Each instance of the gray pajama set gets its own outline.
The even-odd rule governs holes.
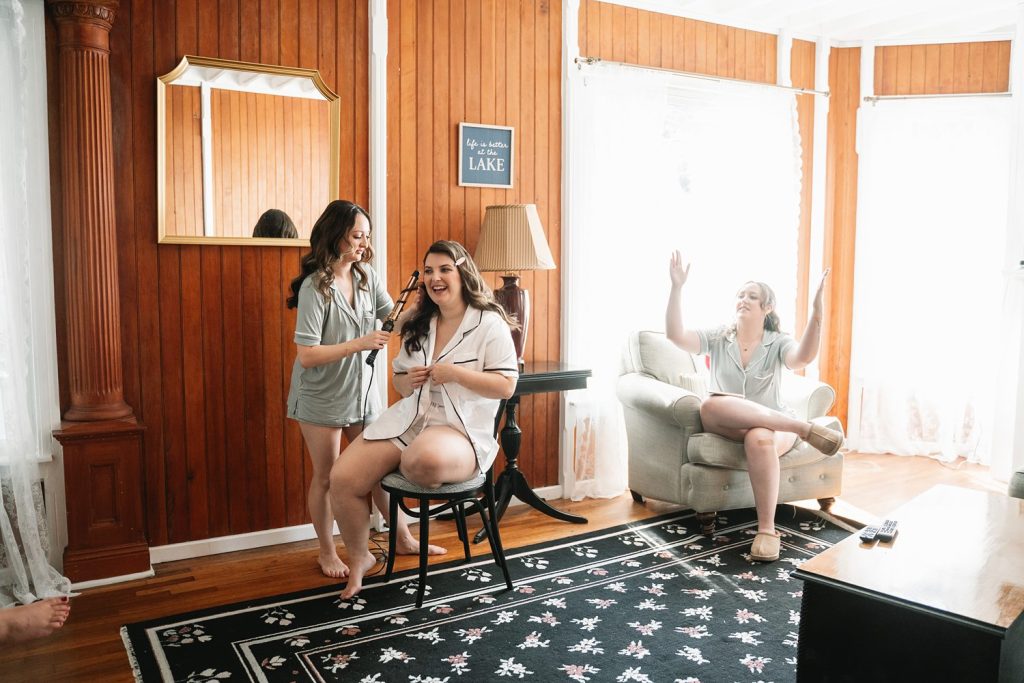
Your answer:
[[[296,357],[287,402],[287,417],[303,422],[332,427],[342,427],[361,423],[364,417],[363,408],[366,400],[366,424],[370,423],[383,409],[377,390],[368,393],[371,369],[365,362],[366,353],[360,352],[331,363],[304,369]],[[353,270],[355,307],[350,306],[340,290],[333,285],[329,302],[314,288],[311,276],[304,280],[299,291],[294,343],[305,346],[334,345],[366,335],[379,327],[378,322],[386,318],[395,305],[373,269],[364,266],[368,278],[364,287],[358,272]]]

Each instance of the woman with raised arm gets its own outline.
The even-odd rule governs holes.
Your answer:
[[[348,600],[360,592],[364,575],[376,562],[368,550],[369,514],[365,495],[388,474],[398,469],[408,480],[426,489],[465,481],[491,467],[499,447],[492,433],[499,401],[513,396],[518,378],[518,362],[511,334],[512,320],[495,300],[465,248],[457,242],[439,241],[430,246],[424,258],[420,307],[403,328],[401,350],[393,363],[395,388],[404,397],[393,405],[343,452],[331,471],[331,498],[347,549],[350,574],[341,598]]]
[[[365,210],[350,201],[332,200],[315,224],[310,237],[311,251],[302,258],[301,273],[290,283],[292,293],[286,303],[289,308],[298,308],[294,341],[297,349],[287,404],[287,416],[298,421],[314,469],[307,495],[307,505],[320,546],[318,562],[325,577],[344,578],[349,570],[338,556],[333,536],[334,517],[329,502],[329,480],[331,468],[341,452],[342,434],[351,442],[383,410],[377,392],[370,390],[371,371],[364,361],[367,352],[385,347],[391,334],[377,328],[377,322],[386,319],[394,304],[373,269],[368,266],[374,254],[370,243],[371,223]],[[418,552],[418,546],[403,520],[397,520],[392,531],[398,534],[398,549],[403,554]],[[377,486],[372,493],[379,508],[387,515],[388,495]],[[398,330],[415,307],[413,303],[397,320]],[[445,549],[431,545],[432,554],[444,554]]]
[[[677,250],[670,258],[671,289],[666,312],[666,337],[685,351],[710,356],[712,393],[701,405],[700,414],[704,430],[744,444],[759,526],[750,551],[751,560],[769,562],[779,558],[780,541],[774,523],[780,476],[779,456],[786,453],[800,437],[826,455],[836,454],[844,441],[841,432],[798,419],[780,400],[779,391],[783,366],[795,370],[805,367],[816,357],[820,342],[823,291],[829,270],[823,272],[815,295],[811,317],[799,342],[781,331],[775,308],[775,295],[769,286],[760,282],[748,282],[737,292],[734,323],[719,328],[692,330],[683,326],[682,291],[690,269]]]

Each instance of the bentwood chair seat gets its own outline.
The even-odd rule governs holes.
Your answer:
[[[386,475],[381,483],[382,488],[390,494],[390,520],[396,520],[399,508],[419,520],[419,582],[416,600],[416,608],[422,607],[427,583],[429,532],[429,518],[450,510],[454,517],[459,537],[463,544],[466,562],[472,560],[466,522],[466,507],[479,513],[490,545],[494,561],[502,571],[509,591],[513,587],[500,538],[495,510],[495,496],[491,470],[484,474],[480,474],[468,481],[443,485],[435,489],[423,488],[410,481],[397,471]],[[389,546],[385,581],[390,581],[393,569],[396,549],[396,535],[392,532],[389,536]],[[417,499],[418,509],[411,508],[406,504],[405,498]],[[431,507],[431,501],[442,501]]]

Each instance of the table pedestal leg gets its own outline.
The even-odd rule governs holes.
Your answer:
[[[505,403],[505,424],[499,435],[506,459],[506,465],[495,481],[496,513],[498,520],[504,513],[512,497],[516,497],[524,503],[548,515],[560,520],[580,524],[588,523],[586,518],[564,512],[552,507],[534,493],[517,463],[521,439],[521,431],[516,420],[516,409],[519,403],[519,396],[514,396]],[[484,537],[485,531],[481,530],[474,538],[474,542],[479,542]]]

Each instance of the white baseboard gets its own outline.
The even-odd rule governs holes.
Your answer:
[[[189,559],[228,552],[232,552],[317,538],[312,523],[268,530],[158,546],[150,548],[151,564],[157,564],[184,559]]]
[[[233,552],[317,538],[311,523],[295,526],[214,538],[153,547],[149,548],[152,565],[183,559],[189,559],[228,552]],[[533,489],[540,499],[548,500],[562,497],[562,487],[557,485]],[[514,497],[509,507],[523,504]]]
[[[129,581],[151,577],[155,575],[152,565],[148,570],[131,574],[104,578],[74,583],[71,584],[71,591],[75,591]]]
[[[562,497],[562,487],[560,484],[551,486],[533,489],[534,493],[540,498],[546,500],[558,499]],[[510,506],[523,504],[518,499],[514,498],[510,505]]]

